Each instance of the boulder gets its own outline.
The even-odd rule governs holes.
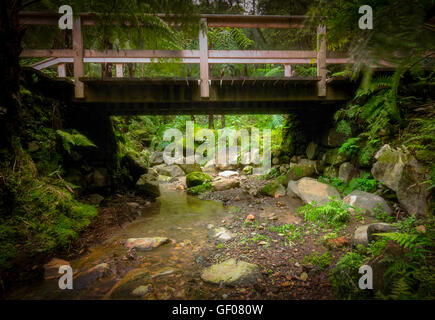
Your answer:
[[[230,286],[247,286],[256,284],[262,277],[258,266],[254,264],[249,263],[242,261],[237,261],[232,258],[218,264],[213,265],[208,268],[204,269],[201,273],[201,279],[206,282],[214,284],[222,284]]]
[[[149,271],[145,268],[138,268],[130,271],[121,278],[104,297],[106,299],[131,299],[140,294],[136,291],[134,295],[133,292],[138,286],[139,283],[143,286],[150,285],[152,290],[152,280]],[[145,290],[140,290],[144,293]]]
[[[339,174],[339,169],[335,166],[329,166],[324,169],[323,174],[326,177],[333,178],[337,178]]]
[[[102,263],[95,266],[84,272],[77,275],[77,276],[74,280],[74,289],[83,289],[88,287],[95,283],[96,281],[109,276],[113,273],[112,272],[108,263]]]
[[[168,166],[160,167],[156,170],[162,175],[173,177],[177,177],[182,176],[184,175],[184,171],[177,165],[170,165]]]
[[[315,175],[316,173],[316,162],[312,160],[305,159],[301,159],[299,163],[297,164],[292,164],[289,169],[287,173],[287,179],[290,180],[298,180],[304,177],[311,177]]]
[[[359,176],[359,172],[357,168],[356,168],[349,162],[345,162],[341,164],[338,171],[338,177],[342,180],[347,184],[348,184],[350,180]]]
[[[192,172],[202,172],[202,170],[199,164],[195,162],[195,158],[194,156],[190,156],[185,158],[185,163],[181,164],[177,164],[183,171],[186,174],[188,174]],[[194,163],[189,163],[192,162]]]
[[[339,165],[349,160],[349,156],[348,156],[343,152],[339,152],[339,148],[335,148],[327,151],[326,152],[324,155],[322,160],[324,160],[327,164],[334,165]]]
[[[328,130],[327,134],[322,137],[322,143],[324,146],[333,147],[338,147],[342,145],[349,137],[349,136],[344,133],[337,132],[335,128]]]
[[[301,199],[306,203],[311,203],[309,202],[315,201],[319,205],[325,204],[330,201],[329,197],[334,197],[341,198],[339,193],[333,186],[323,183],[319,182],[315,179],[309,178],[301,178],[297,183],[297,190],[299,194]]]
[[[299,194],[297,181],[290,180],[288,183],[287,190],[286,194],[291,197],[296,197],[300,198],[300,194]]]
[[[364,246],[368,246],[371,241],[376,240],[374,234],[378,233],[382,233],[393,232],[396,230],[392,225],[385,223],[372,223],[374,224],[364,225],[359,227],[355,230],[354,235],[352,239],[352,246],[356,246],[360,244]]]
[[[163,152],[154,152],[151,158],[151,166],[159,165],[160,164],[164,163],[163,156]]]
[[[240,174],[236,171],[226,170],[228,171],[223,171],[219,173],[219,176],[226,177],[235,176],[233,175],[238,175]]]
[[[202,172],[190,172],[186,177],[186,184],[189,188],[204,184],[205,182],[209,182],[213,180],[212,179],[209,175]]]
[[[240,182],[238,180],[234,179],[225,179],[221,180],[215,181],[212,183],[212,187],[217,191],[221,191],[230,189],[235,188],[240,186]]]
[[[202,168],[202,171],[206,173],[212,174],[216,174],[217,170],[217,169],[213,160],[209,160]]]
[[[146,195],[155,198],[160,196],[160,192],[158,180],[158,177],[157,177],[151,173],[147,173],[147,174],[142,175],[136,183],[136,191],[140,194]]]
[[[424,218],[428,213],[428,205],[427,201],[429,192],[425,183],[423,182],[428,180],[429,176],[426,168],[421,165],[413,156],[399,149],[393,149],[388,145],[384,145],[375,155],[376,161],[372,167],[371,172],[374,178],[383,183],[389,188],[396,192],[397,198],[402,207],[406,209],[409,214],[416,214]]]
[[[306,152],[306,154],[308,159],[311,160],[315,159],[318,153],[318,145],[314,142],[310,142],[307,147]]]
[[[168,242],[169,240],[168,238],[164,237],[147,237],[143,238],[130,238],[125,240],[124,242],[124,246],[130,249],[141,250],[150,250]]]
[[[276,197],[283,196],[286,194],[286,190],[284,186],[277,180],[272,180],[271,182],[267,184],[263,187],[260,190],[261,193],[272,197]]]
[[[343,199],[343,203],[346,203],[356,208],[360,208],[364,214],[369,214],[373,216],[376,210],[380,210],[383,211],[389,215],[391,215],[392,211],[385,200],[381,197],[377,195],[359,190],[355,190]],[[350,210],[354,211],[353,209]]]

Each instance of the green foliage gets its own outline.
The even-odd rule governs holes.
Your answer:
[[[205,183],[213,181],[212,180],[212,178],[208,175],[204,173],[200,172],[190,172],[186,177],[186,183],[189,188],[201,185]]]
[[[348,209],[351,207],[338,199],[332,198],[325,205],[317,206],[315,202],[310,203],[299,208],[298,212],[304,215],[305,220],[321,224],[326,224],[332,227],[339,227],[345,225],[349,221],[351,216]]]
[[[354,155],[358,152],[359,148],[358,144],[357,143],[359,140],[359,138],[355,137],[357,138],[350,138],[345,142],[343,143],[339,149],[339,153],[344,153],[349,156],[353,156]]]
[[[71,146],[90,147],[96,147],[96,145],[85,136],[74,130],[70,133],[60,130],[56,130],[56,133],[60,136],[62,140],[62,144],[65,150],[69,153],[71,153]]]
[[[359,190],[367,192],[372,192],[376,191],[377,183],[376,179],[370,178],[370,173],[365,173],[359,178],[355,178],[351,179],[347,185],[344,181],[338,178],[331,178],[320,176],[317,181],[332,185],[335,188],[341,193],[346,195],[350,194],[353,190]]]
[[[364,257],[357,253],[353,252],[348,252],[338,261],[336,266],[331,270],[330,275],[330,279],[333,291],[336,296],[340,298],[349,299],[354,299],[363,298],[367,297],[367,290],[361,290],[358,286],[358,282],[360,275],[358,272],[362,264],[363,266]]]
[[[312,254],[304,257],[302,261],[303,266],[304,265],[312,265],[317,266],[320,270],[324,270],[329,267],[333,259],[329,251],[328,251],[321,255],[317,252],[315,252]]]

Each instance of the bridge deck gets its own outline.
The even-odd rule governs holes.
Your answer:
[[[59,99],[73,101],[82,108],[92,108],[96,111],[112,115],[143,114],[216,114],[269,113],[286,113],[294,111],[310,112],[343,103],[352,97],[353,88],[349,81],[342,79],[334,79],[327,84],[327,93],[325,97],[318,97],[317,90],[318,77],[256,77],[214,78],[210,80],[210,98],[202,98],[197,78],[81,78],[84,84],[85,99],[74,99],[74,85],[72,81],[65,79],[53,79],[34,69],[26,68],[25,72],[26,78],[31,78],[33,74],[38,74],[38,85],[45,94]]]
[[[106,79],[84,78],[79,79],[85,84],[85,97],[83,103],[92,104],[105,111],[116,114],[131,113],[146,113],[161,114],[170,113],[174,114],[187,113],[201,114],[214,113],[271,113],[284,112],[307,106],[318,107],[325,104],[334,104],[348,100],[350,95],[349,85],[347,81],[335,80],[328,84],[326,97],[319,97],[317,89],[318,77],[287,78],[275,77],[265,78],[215,78],[210,80],[210,93],[207,99],[202,98],[198,79],[187,78],[164,79],[110,78]]]

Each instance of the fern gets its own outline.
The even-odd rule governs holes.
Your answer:
[[[62,140],[62,144],[65,150],[69,153],[71,153],[71,146],[93,147],[97,146],[85,136],[73,130],[73,132],[69,133],[65,131],[60,130],[56,130],[56,133],[60,136]]]

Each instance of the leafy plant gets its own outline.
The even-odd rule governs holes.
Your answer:
[[[299,208],[298,212],[304,215],[305,220],[313,222],[321,223],[325,223],[330,226],[335,227],[339,227],[345,225],[350,219],[351,215],[349,211],[350,206],[344,203],[340,200],[335,198],[330,198],[330,201],[323,205],[317,206],[315,202],[313,202]]]
[[[56,133],[60,136],[62,140],[62,144],[65,150],[69,153],[71,153],[71,146],[92,147],[96,147],[96,145],[85,136],[74,130],[70,133],[60,130],[56,130]]]

